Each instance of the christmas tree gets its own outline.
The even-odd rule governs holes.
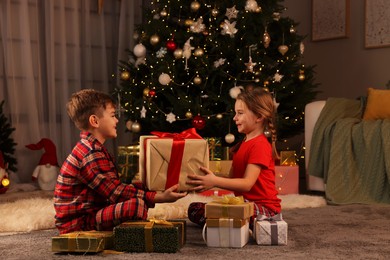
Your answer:
[[[0,102],[0,150],[2,153],[4,158],[4,162],[8,164],[8,169],[11,171],[16,172],[17,168],[16,169],[17,162],[16,158],[14,156],[15,148],[16,144],[11,136],[12,132],[16,129],[12,127],[8,121],[8,118],[4,115],[3,110],[3,106],[5,101]]]
[[[128,51],[129,59],[119,63],[120,87],[116,89],[127,121],[126,126],[131,131],[142,134],[148,134],[152,131],[178,132],[194,126],[203,137],[226,137],[231,133],[235,134],[236,130],[233,121],[235,96],[243,89],[251,87],[261,87],[273,93],[278,112],[277,117],[279,139],[294,136],[303,130],[303,114],[305,105],[314,99],[317,93],[313,75],[313,66],[306,66],[301,62],[304,51],[303,38],[296,31],[297,23],[287,17],[283,17],[284,8],[279,0],[265,0],[261,1],[249,0],[154,0],[144,13],[146,17],[145,23],[139,25],[134,36],[137,42],[133,49]]]

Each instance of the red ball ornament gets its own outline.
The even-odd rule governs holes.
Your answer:
[[[194,127],[199,130],[203,129],[205,127],[206,123],[206,121],[202,116],[198,115],[193,118],[192,123],[193,127]]]
[[[149,92],[149,96],[153,98],[156,94],[156,91],[154,90],[150,90]]]
[[[172,40],[168,40],[166,44],[167,49],[172,52],[176,50],[177,46],[177,44]]]

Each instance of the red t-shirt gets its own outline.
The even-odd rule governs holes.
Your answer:
[[[243,142],[233,157],[232,167],[233,171],[233,178],[243,178],[247,165],[252,164],[258,165],[261,167],[261,171],[255,183],[249,192],[235,192],[235,196],[243,196],[246,200],[254,202],[258,205],[265,207],[279,214],[281,210],[280,200],[277,196],[278,193],[275,187],[275,168],[274,159],[272,156],[272,149],[271,145],[265,136],[266,135],[260,135],[252,139]]]

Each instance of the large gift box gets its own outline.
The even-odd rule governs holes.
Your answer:
[[[113,249],[113,231],[77,231],[72,233],[63,234],[58,236],[52,237],[52,252],[81,252],[86,253],[90,252],[93,253],[100,252],[107,249]]]
[[[200,169],[201,166],[209,168],[209,158],[207,141],[197,134],[195,129],[190,129],[177,134],[157,132],[152,132],[153,136],[140,136],[140,158],[139,163],[141,179],[148,189],[154,191],[162,191],[178,183],[179,185],[179,191],[184,191],[188,190],[193,186],[186,184],[188,174],[205,175]]]
[[[278,215],[272,218],[261,220],[255,220],[253,236],[256,241],[257,245],[287,245],[288,230],[288,226],[286,222]]]
[[[299,167],[297,166],[275,166],[275,185],[277,190],[280,195],[293,194],[298,194],[299,192]]]
[[[176,253],[186,242],[186,220],[172,220],[168,221],[164,220],[151,220],[149,221],[143,221],[125,222],[119,225],[114,228],[114,238],[115,250],[127,252],[147,252],[170,253]]]
[[[120,178],[123,183],[129,184],[133,182],[133,180],[136,181],[139,179],[139,174],[137,174],[139,171],[139,145],[131,145],[129,146],[119,146],[118,149],[117,163],[118,167],[118,173]]]
[[[207,219],[206,224],[203,229],[203,238],[209,247],[225,247],[240,248],[244,246],[248,243],[250,235],[249,232],[249,219],[238,219],[221,218],[217,219]]]
[[[205,204],[205,218],[224,218],[243,219],[247,219],[254,215],[254,202],[245,202],[242,196],[237,197],[226,195]]]

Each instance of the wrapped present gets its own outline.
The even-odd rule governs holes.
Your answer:
[[[219,161],[210,161],[209,164],[209,168],[215,175],[225,177],[229,177],[232,161],[230,160],[221,160]]]
[[[172,220],[168,221],[162,220],[151,220],[149,221],[142,221],[126,222],[119,225],[114,228],[114,238],[115,250],[127,252],[147,252],[170,253],[175,253],[186,243],[186,224],[185,220]]]
[[[93,253],[100,252],[104,250],[112,249],[114,248],[113,241],[113,231],[76,231],[78,232],[73,232],[52,237],[52,252],[74,252]]]
[[[193,186],[186,184],[188,174],[205,175],[199,168],[202,166],[209,168],[209,158],[207,141],[197,134],[194,128],[176,134],[157,132],[152,132],[153,136],[140,136],[140,162],[139,160],[140,173],[142,181],[149,190],[156,191],[162,191],[178,183],[180,191],[185,191]]]
[[[254,202],[245,202],[242,196],[237,197],[226,195],[205,204],[205,218],[228,218],[241,219],[245,219],[249,218],[254,215]]]
[[[132,145],[130,146],[119,146],[118,149],[117,163],[118,165],[118,173],[120,178],[123,183],[125,183],[129,184],[133,182],[133,180],[136,181],[139,179],[139,145]]]
[[[277,190],[280,195],[293,194],[298,194],[299,192],[299,167],[297,166],[275,166],[275,185]]]
[[[254,220],[254,229],[253,236],[256,241],[257,245],[287,245],[288,230],[288,226],[286,222],[282,218],[280,214],[271,218],[262,220]]]
[[[221,138],[215,137],[205,137],[207,138],[203,138],[207,141],[209,149],[209,160],[212,161],[217,161],[222,159],[223,155],[223,149],[222,145]]]
[[[249,219],[234,219],[226,218],[212,219],[208,218],[203,228],[203,238],[209,247],[225,247],[240,248],[244,246],[248,243],[250,235],[249,232]]]

